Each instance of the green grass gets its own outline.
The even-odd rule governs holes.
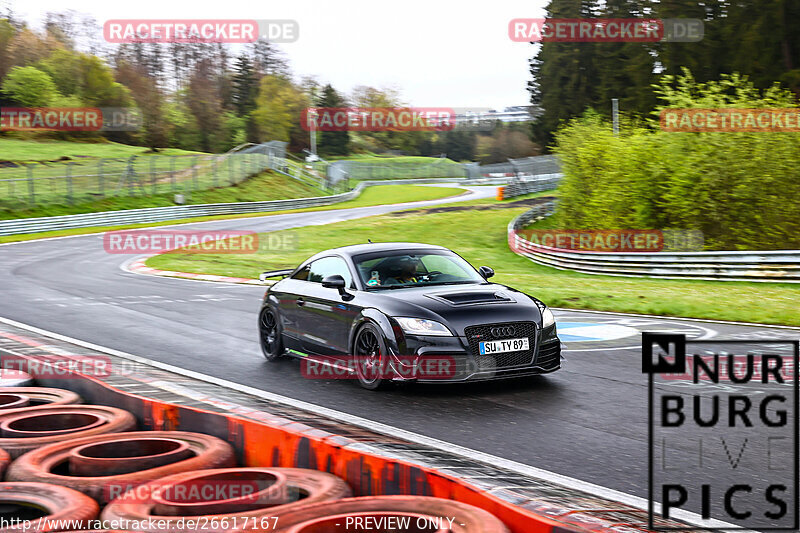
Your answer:
[[[384,185],[370,187],[355,199],[328,206],[258,213],[250,213],[238,215],[225,215],[198,217],[166,221],[159,223],[118,225],[101,227],[79,228],[20,235],[0,236],[0,244],[56,237],[97,233],[127,229],[135,229],[149,227],[158,227],[185,223],[257,217],[291,213],[331,210],[416,201],[439,199],[463,193],[463,189],[455,188],[431,187],[408,185]],[[294,183],[290,178],[284,178]]]
[[[139,146],[133,146],[110,142],[84,142],[49,140],[42,140],[38,141],[6,138],[0,138],[0,160],[18,162],[53,161],[65,156],[72,158],[84,157],[105,158],[128,157],[132,155],[146,155],[148,148]],[[184,155],[200,153],[171,148],[158,151],[158,155]]]
[[[473,210],[420,214],[409,213],[400,217],[388,215],[292,230],[297,249],[287,252],[268,252],[246,255],[167,254],[151,258],[147,265],[161,269],[256,278],[261,271],[295,266],[314,253],[331,247],[364,242],[370,237],[373,241],[416,241],[446,246],[458,252],[474,265],[489,265],[497,271],[496,280],[537,296],[551,306],[612,311],[789,325],[800,325],[800,310],[797,305],[798,286],[787,284],[646,279],[588,275],[554,269],[536,264],[511,252],[507,245],[505,228],[511,218],[525,211],[525,207],[477,211]]]

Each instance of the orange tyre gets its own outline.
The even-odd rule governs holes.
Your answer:
[[[126,520],[147,523],[150,518],[166,527],[152,532],[177,532],[190,527],[188,520],[200,521],[204,531],[219,532],[240,529],[249,523],[258,524],[264,520],[297,507],[303,507],[310,503],[330,504],[334,500],[351,495],[351,489],[343,480],[331,474],[308,469],[246,467],[238,468],[209,470],[172,475],[138,487],[107,505],[102,513],[102,520]],[[209,486],[216,497],[210,498],[204,496]],[[244,487],[253,487],[244,498]]]
[[[18,457],[24,453],[48,444],[92,435],[123,432],[135,429],[136,423],[135,417],[127,411],[113,407],[88,405],[74,406],[63,406],[57,405],[32,408],[11,409],[4,411],[0,410],[0,446],[14,458]]]
[[[22,533],[60,531],[59,524],[72,523],[71,529],[85,523],[84,527],[89,527],[88,522],[97,518],[99,507],[95,501],[80,492],[65,487],[33,482],[2,482],[0,486],[0,504],[4,509],[4,519],[13,524],[8,527],[0,529],[0,533]],[[13,525],[14,520],[31,520],[26,524]]]
[[[8,470],[8,480],[21,480],[45,482],[69,487],[88,495],[102,503],[113,500],[138,485],[177,473],[234,466],[235,460],[233,448],[222,439],[203,434],[177,431],[143,431],[90,436],[47,445],[20,456]]]

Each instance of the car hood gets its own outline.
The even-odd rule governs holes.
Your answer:
[[[500,284],[467,284],[408,288],[375,292],[390,301],[391,315],[426,318],[443,322],[463,337],[465,327],[471,325],[523,321],[531,321],[541,324],[541,314],[535,302],[524,293]]]

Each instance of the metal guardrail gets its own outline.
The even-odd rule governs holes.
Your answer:
[[[468,177],[473,178],[484,176],[489,177],[503,175],[513,176],[524,175],[533,175],[554,174],[561,173],[560,162],[557,156],[551,155],[512,159],[507,162],[482,165],[467,165]]]
[[[557,173],[532,176],[525,176],[518,179],[511,180],[508,184],[503,187],[503,198],[508,198],[557,188],[558,184],[562,178],[562,174]]]
[[[406,179],[396,180],[362,181],[353,190],[333,195],[308,198],[247,202],[211,204],[187,205],[81,214],[0,221],[0,236],[89,227],[118,226],[122,225],[152,223],[206,216],[265,212],[313,207],[334,204],[355,198],[367,187],[375,185],[419,183],[437,183],[454,181],[446,179]]]
[[[552,214],[556,202],[549,202],[537,206],[512,220],[507,226],[508,244],[512,251],[541,265],[584,273],[616,276],[727,281],[744,281],[800,283],[800,250],[755,251],[660,252],[650,253],[618,253],[575,251],[565,251],[533,243],[523,238],[518,232],[531,223]]]

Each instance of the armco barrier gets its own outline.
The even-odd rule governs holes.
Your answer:
[[[353,190],[339,194],[319,197],[265,201],[191,205],[178,205],[174,206],[47,217],[18,219],[0,221],[0,236],[90,227],[116,226],[130,224],[153,223],[197,217],[219,215],[255,213],[330,205],[355,198],[367,187],[374,185],[453,182],[453,179],[408,179],[404,180],[361,181]]]
[[[555,203],[551,202],[539,206],[513,219],[507,227],[508,243],[512,251],[541,265],[584,273],[617,276],[708,280],[800,283],[800,250],[761,251],[656,252],[652,253],[616,253],[581,251],[565,251],[530,242],[518,232],[533,221],[547,216],[553,212]]]
[[[510,198],[532,193],[555,189],[561,179],[562,174],[556,173],[554,174],[546,174],[534,176],[528,176],[516,179],[502,187],[503,191],[502,196],[498,192],[498,199]]]

